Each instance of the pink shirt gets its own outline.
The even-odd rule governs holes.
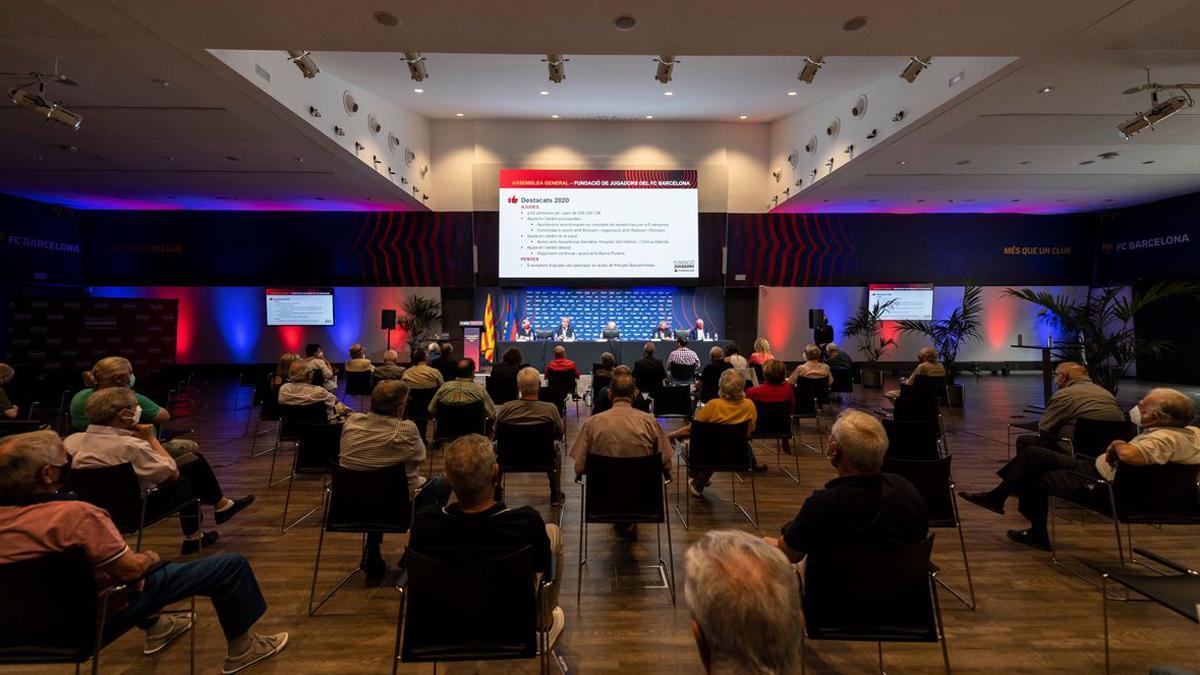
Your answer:
[[[96,569],[97,586],[102,589],[111,585],[112,580],[98,569],[123,556],[129,549],[106,511],[86,502],[75,500],[56,500],[22,506],[0,506],[0,564],[25,560],[79,546]]]

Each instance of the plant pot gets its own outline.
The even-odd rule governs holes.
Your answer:
[[[962,408],[964,404],[964,388],[962,384],[956,384],[958,383],[948,385],[948,400],[946,403],[948,407],[955,408]]]
[[[882,371],[874,369],[863,369],[860,373],[861,383],[864,388],[873,388],[878,389],[883,387],[884,379],[884,375]]]

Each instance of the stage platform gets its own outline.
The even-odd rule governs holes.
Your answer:
[[[581,372],[591,372],[591,364],[599,362],[602,353],[611,352],[619,364],[631,366],[642,357],[644,340],[585,341],[561,342],[548,340],[519,342],[502,341],[497,343],[494,361],[499,362],[500,358],[509,348],[515,347],[520,350],[526,362],[541,371],[549,361],[553,360],[554,348],[560,345],[564,346],[567,352],[567,357],[576,363]],[[706,341],[689,341],[688,347],[694,350],[700,358],[701,365],[708,362],[707,354],[713,346],[726,347],[732,341],[726,340]],[[672,340],[654,341],[656,357],[665,361],[667,355],[676,348],[676,342]]]

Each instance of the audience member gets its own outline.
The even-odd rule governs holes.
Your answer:
[[[848,355],[840,350],[840,346],[835,343],[831,342],[825,346],[826,354],[826,364],[832,370],[844,369],[847,370],[852,370],[853,366],[853,359]]]
[[[317,343],[308,343],[305,348],[305,357],[304,361],[310,369],[316,371],[312,378],[312,383],[331,392],[336,391],[338,385],[336,372],[332,364],[326,357],[321,345]]]
[[[668,375],[675,381],[675,375],[671,372],[672,366],[697,368],[700,362],[698,356],[693,350],[688,347],[688,338],[681,335],[676,339],[677,347],[668,355],[667,362]],[[690,384],[689,380],[686,384]]]
[[[405,371],[401,379],[410,389],[435,389],[442,386],[444,379],[440,371],[426,364],[426,352],[418,347],[412,350],[410,357],[411,365]]]
[[[905,384],[912,385],[917,383],[918,376],[935,377],[945,377],[946,373],[944,366],[938,362],[939,356],[937,350],[927,346],[920,349],[917,356],[918,364],[909,376],[901,381]],[[901,390],[892,390],[885,393],[885,397],[892,399],[898,398]]]
[[[303,360],[298,360],[291,365],[289,372],[289,382],[279,387],[278,402],[282,405],[294,405],[298,406],[321,402],[326,405],[328,419],[332,421],[351,412],[336,396],[333,392],[312,383],[316,369]]]
[[[431,366],[439,360],[441,348],[439,343],[435,341],[429,344],[426,349],[428,356],[429,363]]]
[[[593,415],[606,411],[612,407],[611,388],[610,384],[603,387],[596,392],[592,412]],[[651,401],[640,389],[635,397],[632,404],[635,409],[647,412],[651,412]],[[632,375],[632,371],[628,366],[620,365],[614,368],[613,373],[614,377],[619,374]]]
[[[1058,365],[1053,376],[1057,391],[1049,400],[1039,419],[1037,434],[1019,436],[1016,443],[1018,452],[1028,446],[1037,446],[1069,453],[1070,447],[1068,443],[1073,435],[1077,420],[1081,418],[1109,421],[1124,421],[1127,415],[1111,392],[1091,381],[1086,366],[1073,362],[1065,362]]]
[[[686,552],[684,598],[691,614],[691,628],[705,671],[711,675],[729,673],[771,675],[797,672],[800,655],[797,645],[801,642],[804,622],[798,579],[784,554],[749,533],[732,530],[709,531]]]
[[[741,355],[739,347],[734,342],[725,347],[725,359],[734,369],[745,369],[749,368],[749,363],[745,357]]]
[[[97,392],[88,399],[86,409],[90,424],[85,431],[69,435],[63,443],[71,456],[72,468],[77,470],[118,465],[128,463],[132,465],[143,491],[158,488],[148,496],[147,512],[158,514],[191,499],[199,499],[202,504],[213,506],[217,524],[225,522],[254,502],[254,495],[249,495],[235,500],[225,497],[218,481],[206,458],[196,451],[174,459],[158,441],[151,425],[137,423],[136,398],[131,390],[119,386]],[[184,534],[181,555],[193,553],[217,540],[217,531],[201,532],[201,510],[194,502],[180,513],[180,526]]]
[[[16,418],[19,413],[19,407],[13,404],[3,387],[13,380],[16,371],[9,365],[5,363],[0,363],[0,414],[7,418]]]
[[[345,420],[340,442],[339,465],[354,470],[371,470],[404,464],[410,498],[419,491],[426,503],[435,503],[437,495],[445,491],[436,478],[428,483],[419,473],[427,451],[414,422],[402,419],[408,396],[409,389],[402,381],[385,380],[372,390],[370,412],[352,414]],[[388,567],[381,553],[383,534],[367,534],[362,560],[368,586],[378,586],[383,580]]]
[[[469,405],[478,402],[483,404],[485,417],[488,421],[494,419],[496,415],[495,405],[484,387],[475,382],[475,365],[473,360],[469,358],[463,358],[458,361],[456,378],[447,382],[436,392],[429,405],[428,410],[430,414],[436,415],[440,404],[445,404],[451,406]]]
[[[799,378],[825,379],[828,384],[832,384],[832,376],[829,366],[821,361],[821,349],[815,344],[806,345],[804,350],[805,362],[796,367],[787,379],[789,384],[794,385]]]
[[[665,432],[652,415],[634,408],[632,403],[638,393],[631,375],[622,373],[613,377],[610,389],[612,408],[601,413],[590,416],[583,424],[570,453],[575,460],[575,475],[585,475],[588,454],[612,457],[631,457],[661,454],[664,474],[669,475],[673,466],[673,453],[671,444]],[[636,524],[619,524],[613,526],[618,535],[631,540],[636,539]]]
[[[643,349],[643,358],[634,363],[632,372],[637,388],[642,392],[651,396],[661,387],[666,378],[666,372],[663,361],[654,356],[655,346],[653,342],[645,342]]]
[[[518,348],[512,347],[505,351],[500,362],[493,365],[491,372],[488,376],[488,387],[490,391],[503,393],[507,397],[499,400],[505,401],[512,400],[518,393],[517,374],[529,364],[524,363],[523,355]]]
[[[795,411],[795,394],[793,388],[786,382],[786,364],[782,361],[775,359],[769,359],[763,366],[764,382],[747,390],[746,396],[749,400],[763,404],[786,403],[790,414]],[[782,442],[782,450],[786,453],[791,454],[790,439],[784,438]]]
[[[299,355],[293,352],[289,352],[281,355],[274,372],[270,378],[270,384],[272,389],[276,390],[276,396],[278,388],[289,381],[291,364],[300,359]]]
[[[754,341],[752,354],[749,358],[749,364],[752,366],[759,365],[763,365],[769,360],[774,359],[769,342],[766,338],[760,337]]]
[[[69,408],[73,431],[83,431],[90,423],[85,407],[87,401],[95,392],[114,387],[133,389],[136,380],[131,362],[123,357],[113,356],[103,358],[96,362],[91,370],[83,372],[83,379],[87,387],[79,392],[72,398]],[[161,427],[170,420],[170,414],[166,408],[135,392],[137,403],[135,410],[139,413],[137,421],[141,424],[150,424]],[[198,450],[198,444],[191,439],[176,438],[162,443],[163,447],[175,458]]]
[[[1030,529],[1008,531],[1008,538],[1019,543],[1045,550],[1050,549],[1047,522],[1049,496],[1055,496],[1088,506],[1104,509],[1109,508],[1107,492],[1091,484],[1096,479],[1114,480],[1119,465],[1200,464],[1200,429],[1193,425],[1197,409],[1191,398],[1175,389],[1159,388],[1150,391],[1130,413],[1134,421],[1143,432],[1128,442],[1117,440],[1111,443],[1104,454],[1094,459],[1069,455],[1034,445],[1024,446],[998,473],[1002,482],[991,490],[984,492],[959,492],[964,499],[999,514],[1003,514],[1007,497],[1017,494],[1019,512],[1030,521]]]
[[[807,554],[833,549],[841,545],[903,546],[923,540],[928,534],[928,516],[923,497],[904,477],[880,472],[888,444],[886,432],[877,418],[861,411],[850,409],[841,414],[831,429],[826,454],[838,475],[806,500],[796,517],[784,527],[780,538],[766,538],[767,542],[778,546],[792,563],[800,562]]]
[[[499,469],[491,441],[480,435],[473,434],[456,439],[448,446],[445,459],[447,479],[456,498],[456,503],[444,507],[428,506],[416,513],[407,548],[423,555],[438,559],[461,560],[486,560],[532,546],[536,571],[545,577],[557,571],[542,596],[542,615],[549,623],[540,627],[549,631],[549,643],[552,647],[565,626],[565,615],[558,603],[563,570],[563,537],[557,525],[544,523],[539,513],[530,506],[511,508],[494,498],[499,479]]]
[[[375,367],[369,358],[367,358],[365,349],[360,343],[354,343],[349,349],[350,358],[345,364],[344,368],[346,372],[354,372],[373,371]]]
[[[397,351],[389,349],[382,354],[382,365],[373,368],[372,375],[373,386],[377,386],[380,382],[388,380],[401,380],[406,372],[405,368],[399,365],[399,355]]]
[[[454,349],[452,343],[446,342],[441,345],[439,359],[435,362],[431,364],[442,376],[442,380],[447,383],[455,379],[458,375],[458,361],[454,356]]]
[[[519,426],[549,423],[553,426],[556,439],[562,439],[564,434],[564,424],[556,406],[552,403],[539,401],[539,391],[541,384],[541,375],[536,369],[528,366],[519,371],[516,380],[520,398],[505,403],[497,409],[496,424]],[[563,501],[561,486],[561,452],[554,452],[555,470],[551,477],[551,502],[557,504]]]
[[[608,352],[603,352],[600,357],[600,362],[593,369],[592,377],[611,377],[616,364],[616,360],[612,353]]]
[[[559,345],[554,348],[554,359],[546,365],[546,370],[547,374],[554,372],[572,372],[575,380],[580,379],[580,374],[575,362],[567,358],[565,347]]]
[[[235,553],[217,554],[186,563],[163,562],[155,551],[132,552],[105,510],[60,492],[73,461],[53,431],[37,431],[14,435],[0,440],[0,564],[13,563],[79,547],[94,567],[98,591],[120,583],[133,583],[136,590],[119,598],[110,597],[105,633],[101,638],[105,643],[135,626],[145,631],[144,655],[158,654],[193,627],[194,617],[159,614],[168,605],[193,595],[211,598],[228,646],[222,672],[228,674],[239,672],[281,651],[288,644],[288,633],[264,634],[250,632],[268,608],[247,558]],[[134,397],[124,388],[103,397]]]
[[[721,375],[719,381],[719,396],[711,400],[696,413],[693,421],[733,425],[747,423],[747,437],[753,432],[757,419],[757,410],[752,401],[745,398],[745,378],[735,370],[727,368]],[[701,497],[703,490],[710,483],[712,472],[689,472],[688,487],[691,494],[696,497]],[[669,438],[673,440],[691,438],[691,424],[669,433]],[[687,457],[687,447],[684,452]]]
[[[710,349],[710,362],[704,366],[699,375],[700,402],[706,402],[718,397],[719,383],[724,372],[734,367],[725,360],[724,350],[720,346],[715,346]]]

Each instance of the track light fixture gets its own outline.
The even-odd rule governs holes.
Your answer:
[[[1140,87],[1136,87],[1125,91],[1127,94],[1149,89],[1151,93],[1151,106],[1148,110],[1136,113],[1134,117],[1118,126],[1118,133],[1123,140],[1128,140],[1147,128],[1154,130],[1157,124],[1185,108],[1195,106],[1195,101],[1187,88],[1192,87],[1200,87],[1200,85],[1188,83],[1169,85],[1162,85],[1155,83],[1149,83]],[[1164,100],[1159,99],[1160,91],[1178,91],[1178,93]]]
[[[570,60],[566,58],[561,54],[547,54],[544,60],[548,65],[548,79],[553,82],[560,83],[565,79],[565,74],[564,63]]]
[[[425,59],[420,52],[404,52],[404,59],[410,71],[410,75],[413,81],[420,82],[425,80],[428,76],[427,70],[425,64]]]
[[[816,57],[805,57],[805,65],[798,75],[798,79],[806,83],[812,83],[818,71],[824,65],[824,59],[821,55]]]
[[[8,89],[7,94],[12,102],[35,112],[49,121],[53,121],[78,131],[82,121],[82,116],[63,107],[60,102],[48,100],[45,96],[45,82],[39,80],[37,90],[31,90],[19,87]]]
[[[308,79],[312,79],[320,72],[315,62],[308,51],[298,50],[286,50],[289,56],[288,60],[295,64],[300,70],[304,78]]]
[[[914,56],[910,60],[909,64],[905,68],[898,76],[911,84],[923,70],[931,64],[932,60],[931,56],[918,57]]]
[[[672,78],[674,65],[679,62],[673,55],[661,55],[656,60],[657,64],[657,69],[655,79],[661,83],[666,84],[670,82]]]

